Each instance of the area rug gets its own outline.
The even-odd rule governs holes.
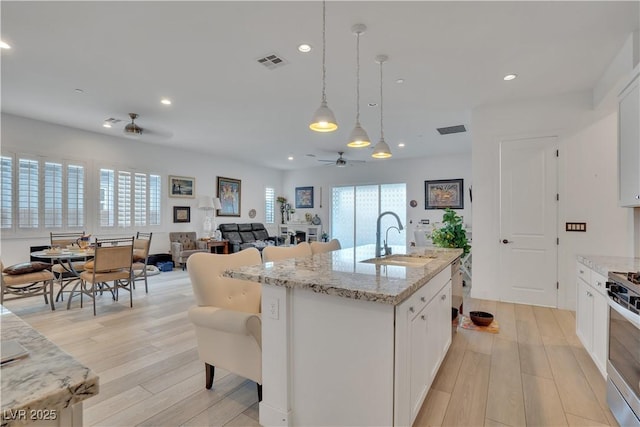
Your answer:
[[[486,332],[495,334],[499,333],[499,326],[498,321],[494,319],[490,325],[486,326],[478,326],[474,324],[470,318],[463,315],[459,315],[458,326],[462,328],[482,332]]]

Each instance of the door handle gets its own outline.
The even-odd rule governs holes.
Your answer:
[[[504,239],[500,242],[504,244],[514,243],[512,242],[514,241],[510,241],[506,239]]]

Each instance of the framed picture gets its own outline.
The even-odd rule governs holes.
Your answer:
[[[425,181],[425,209],[442,209],[446,208],[457,209],[464,209],[463,179],[452,179],[448,180],[435,180]]]
[[[188,206],[174,206],[173,209],[173,222],[176,223],[189,223],[190,221],[190,207]]]
[[[195,178],[191,177],[169,176],[169,197],[180,198],[195,198]]]
[[[314,191],[312,186],[307,187],[295,187],[295,208],[314,208]]]
[[[217,196],[220,200],[221,208],[217,210],[217,216],[222,217],[226,216],[231,217],[240,217],[241,207],[241,180],[222,177],[217,177]]]

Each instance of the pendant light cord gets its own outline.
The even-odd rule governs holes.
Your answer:
[[[382,72],[383,65],[383,61],[380,61],[380,116],[381,136],[381,140],[384,140],[383,115],[383,70]]]
[[[322,90],[322,102],[326,102],[326,64],[325,66],[326,58],[326,2],[323,0],[323,19],[322,42],[323,46],[322,59],[322,83],[323,81]]]
[[[356,90],[357,108],[356,123],[359,124],[360,112],[359,104],[360,98],[360,54],[359,49],[360,41],[359,43],[360,36],[360,32],[356,33],[357,39],[356,59],[357,65],[357,79]]]

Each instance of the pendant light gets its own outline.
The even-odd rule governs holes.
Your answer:
[[[322,52],[322,100],[320,106],[313,116],[313,117],[309,126],[311,130],[319,132],[328,132],[335,131],[338,127],[334,114],[327,105],[326,98],[326,16],[326,8],[325,1],[323,1],[323,22],[322,43],[323,47]]]
[[[383,73],[382,74],[383,63],[388,60],[388,55],[378,55],[376,58],[376,62],[380,64],[380,122],[381,136],[379,142],[374,146],[372,157],[374,158],[383,159],[392,157],[390,149],[388,145],[384,139],[383,116]]]
[[[360,101],[360,44],[359,40],[361,35],[366,31],[366,26],[363,24],[357,24],[352,27],[352,31],[356,36],[357,41],[356,45],[356,121],[355,126],[350,135],[348,145],[346,146],[358,148],[365,147],[370,145],[370,140],[368,134],[362,127],[359,120],[360,116],[360,109],[359,105]]]

